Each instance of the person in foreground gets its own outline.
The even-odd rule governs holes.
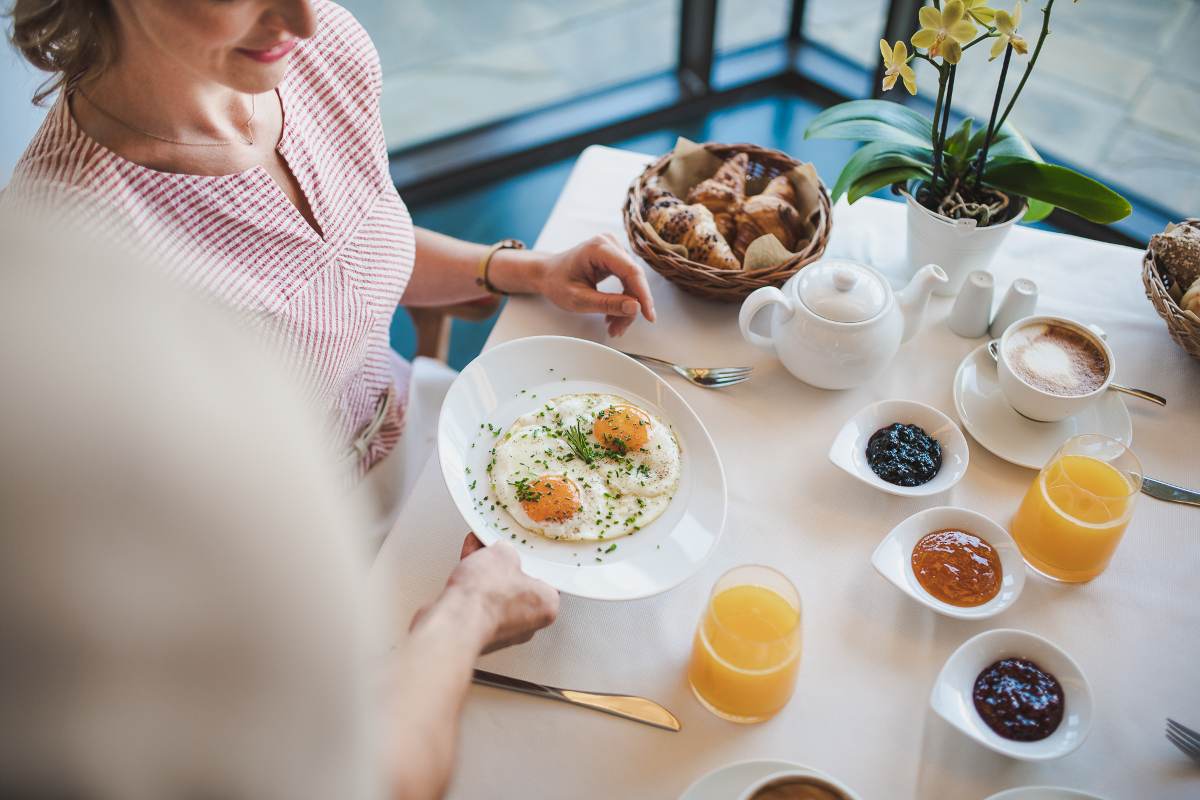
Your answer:
[[[640,313],[651,322],[656,315],[644,272],[612,235],[598,236],[560,254],[524,251],[511,239],[487,248],[414,227],[390,177],[379,104],[382,82],[379,58],[366,32],[346,10],[326,0],[13,0],[13,42],[31,63],[53,75],[39,100],[57,91],[53,107],[14,171],[0,209],[59,210],[96,233],[139,248],[173,277],[231,308],[262,337],[298,379],[315,411],[330,423],[330,450],[342,463],[348,488],[373,471],[376,481],[389,471],[377,469],[401,437],[411,367],[390,348],[389,329],[396,306],[442,306],[513,293],[540,294],[567,311],[604,314],[609,335],[620,335]],[[621,294],[597,291],[596,284],[611,274],[621,280]]]
[[[381,656],[368,634],[361,564],[315,428],[273,361],[217,311],[152,273],[135,258],[77,238],[74,230],[0,219],[0,549],[0,797],[147,800],[176,797],[259,798],[263,800],[431,800],[444,794],[452,772],[458,725],[477,655],[524,641],[556,618],[559,596],[549,585],[521,574],[518,554],[507,542],[484,548],[469,536],[457,564],[448,552],[446,587],[419,613],[402,645]]]

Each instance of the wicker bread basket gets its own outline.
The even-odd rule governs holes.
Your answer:
[[[768,286],[780,287],[803,267],[821,258],[828,242],[831,228],[831,204],[827,188],[820,184],[819,217],[813,237],[807,246],[788,260],[774,267],[751,271],[718,269],[693,261],[666,248],[649,237],[642,226],[649,227],[642,214],[643,200],[649,181],[666,170],[673,154],[669,152],[649,165],[628,191],[623,213],[625,228],[634,252],[655,270],[687,292],[700,298],[739,303],[756,289]],[[748,179],[764,178],[769,180],[798,166],[800,162],[780,151],[749,144],[729,144],[705,143],[702,147],[724,160],[744,151],[749,157]]]
[[[1148,248],[1143,258],[1142,276],[1147,296],[1166,323],[1172,339],[1184,349],[1191,358],[1200,360],[1200,325],[1195,316],[1186,314],[1170,295],[1163,282],[1152,248]],[[1189,219],[1188,222],[1194,225],[1200,225],[1200,219]]]

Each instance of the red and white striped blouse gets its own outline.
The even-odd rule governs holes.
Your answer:
[[[75,123],[62,92],[16,168],[0,207],[64,212],[93,232],[141,250],[175,277],[229,307],[261,336],[298,379],[317,411],[330,419],[339,450],[373,418],[379,398],[396,382],[396,401],[354,473],[355,480],[392,449],[401,432],[408,371],[391,352],[388,327],[414,267],[415,242],[411,219],[390,178],[378,102],[382,85],[379,58],[365,30],[341,6],[317,0],[318,31],[294,49],[288,69],[277,89],[285,115],[279,148],[307,199],[324,236],[318,235],[261,166],[240,174],[209,176],[162,173],[128,162],[96,143]]]

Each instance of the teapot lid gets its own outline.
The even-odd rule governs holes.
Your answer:
[[[834,322],[853,323],[865,321],[879,314],[886,305],[888,292],[878,274],[864,265],[849,260],[829,259],[811,264],[798,274],[797,294],[804,305],[817,316]]]

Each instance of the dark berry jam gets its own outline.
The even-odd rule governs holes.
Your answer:
[[[973,694],[974,706],[987,725],[1000,736],[1010,740],[1026,742],[1042,740],[1054,733],[1063,719],[1065,702],[1062,687],[1054,676],[1042,671],[1032,662],[1022,659],[1004,659],[993,664],[980,673],[975,683]]]
[[[899,486],[910,487],[922,485],[936,476],[942,463],[941,445],[916,425],[896,423],[874,432],[868,442],[866,452],[870,468],[883,480]]]

